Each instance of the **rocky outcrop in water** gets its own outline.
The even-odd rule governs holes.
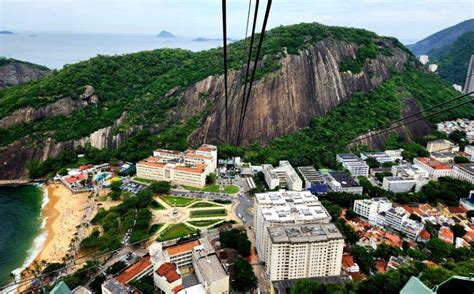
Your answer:
[[[0,89],[20,84],[39,79],[50,73],[51,71],[45,67],[29,63],[11,59],[0,59]]]

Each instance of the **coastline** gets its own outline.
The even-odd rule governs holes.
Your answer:
[[[82,219],[87,202],[89,193],[82,193],[74,194],[61,183],[51,183],[43,185],[45,198],[43,201],[41,216],[42,220],[42,231],[35,239],[31,251],[22,267],[16,270],[18,279],[28,277],[30,270],[43,267],[42,263],[63,263],[65,258],[69,255],[72,240],[75,236]],[[19,290],[23,290],[28,285],[22,285]]]

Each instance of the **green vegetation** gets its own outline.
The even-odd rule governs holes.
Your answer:
[[[205,202],[201,201],[203,202],[198,202],[190,206],[190,208],[197,208],[212,207],[216,207],[220,205],[218,205],[213,203],[207,202]]]
[[[183,223],[179,223],[177,224],[169,225],[162,231],[157,239],[159,242],[177,239],[189,236],[197,233],[197,231]]]
[[[199,227],[207,227],[211,225],[213,225],[217,223],[222,221],[224,219],[210,219],[208,220],[200,220],[188,221],[189,224]]]
[[[235,290],[246,293],[256,289],[258,285],[258,280],[254,272],[252,267],[247,260],[239,256],[234,263],[235,271],[231,285]]]
[[[149,184],[153,182],[154,181],[150,180],[142,178],[140,178],[136,177],[132,179],[135,181],[140,182],[145,184]]]
[[[96,253],[114,250],[120,247],[125,233],[131,229],[129,242],[133,243],[144,240],[148,238],[155,233],[150,226],[151,217],[152,215],[148,208],[152,201],[152,193],[148,191],[140,191],[133,197],[129,198],[117,206],[113,207],[108,210],[101,208],[93,219],[92,224],[101,226],[101,231],[96,229],[87,237],[81,243],[81,249],[87,252],[92,252]],[[134,226],[134,219],[136,222]]]
[[[430,59],[432,59],[430,63],[438,64],[438,71],[441,77],[442,77],[452,84],[464,85],[471,55],[474,51],[474,31],[463,33],[454,43],[449,46],[430,52]]]
[[[375,44],[371,43],[369,45],[363,46],[359,48],[355,59],[348,59],[341,62],[340,67],[340,71],[342,72],[346,71],[350,71],[355,74],[360,73],[362,69],[365,64],[367,59],[375,59],[379,48]]]
[[[213,217],[226,216],[227,214],[227,210],[225,209],[207,209],[205,210],[191,210],[190,213],[190,217],[192,218],[196,218]]]
[[[171,185],[170,182],[166,181],[152,181],[149,187],[152,192],[160,194],[168,193],[171,189]]]
[[[167,203],[168,205],[173,206],[181,207],[185,207],[192,203],[196,201],[196,199],[191,198],[172,196],[168,195],[166,196],[161,196],[161,199]]]
[[[156,293],[156,288],[154,284],[153,275],[147,275],[137,280],[133,280],[128,283],[143,293]]]
[[[221,192],[220,185],[216,184],[209,184],[211,185],[206,185],[203,189],[190,186],[187,186],[183,185],[183,189],[184,188],[191,191],[199,191],[215,193],[235,194],[235,193],[239,192],[239,187],[234,185],[226,185],[225,184],[223,192],[222,190]]]
[[[248,239],[247,234],[245,230],[232,229],[220,232],[219,237],[220,235],[220,241],[223,247],[232,248],[236,249],[237,252],[242,256],[246,257],[250,255],[251,243]]]
[[[158,210],[162,210],[166,209],[159,201],[155,200],[154,199],[151,203],[151,207],[154,209]]]

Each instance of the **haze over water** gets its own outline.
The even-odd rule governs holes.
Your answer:
[[[222,41],[215,41],[197,42],[191,40],[200,36],[189,37],[163,38],[157,38],[156,35],[150,35],[81,33],[37,32],[32,31],[30,32],[16,32],[12,35],[0,35],[0,56],[26,61],[46,66],[52,69],[60,69],[66,64],[71,64],[94,57],[97,55],[109,55],[122,54],[162,48],[179,48],[197,51],[222,46]]]

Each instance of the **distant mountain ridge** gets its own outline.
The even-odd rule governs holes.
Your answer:
[[[176,38],[176,36],[171,33],[167,31],[162,31],[156,36],[159,38]]]
[[[9,31],[0,31],[0,34],[5,34],[9,35],[14,34],[13,32]]]
[[[414,44],[408,45],[406,46],[416,55],[422,55],[426,54],[430,55],[431,51],[440,49],[444,47],[449,46],[455,42],[460,36],[467,32],[474,31],[474,19],[470,19],[462,22],[458,24],[445,29],[435,33]]]

